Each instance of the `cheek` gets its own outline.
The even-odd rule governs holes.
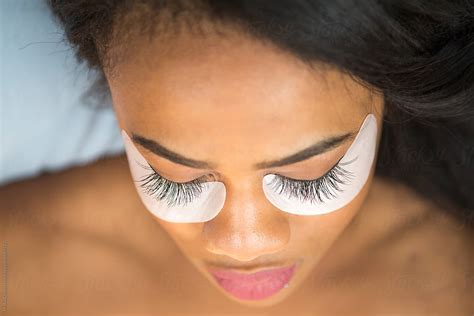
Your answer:
[[[203,228],[203,223],[173,223],[165,221],[155,217],[155,221],[164,229],[171,239],[172,239],[181,247],[195,247],[195,243],[199,242],[200,238]]]
[[[351,221],[363,210],[363,206],[370,188],[372,177],[370,177],[360,192],[351,202],[344,207],[334,212],[320,215],[308,216],[293,215],[289,216],[289,220],[292,233],[293,241],[292,245],[296,247],[303,247],[308,251],[317,255],[318,251],[322,251],[333,243],[351,225]]]

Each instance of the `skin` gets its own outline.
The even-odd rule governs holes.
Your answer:
[[[8,268],[7,315],[102,315],[106,314],[131,315],[288,315],[289,309],[298,315],[378,315],[388,313],[426,315],[471,315],[474,308],[472,304],[472,257],[473,234],[463,224],[455,221],[447,214],[402,185],[374,177],[368,194],[356,217],[333,244],[315,268],[292,294],[278,304],[258,308],[246,306],[225,296],[197,270],[164,229],[144,207],[136,194],[124,155],[113,159],[104,159],[88,165],[11,184],[0,188],[0,237],[7,242]]]
[[[345,207],[332,213],[311,217],[303,217],[282,212],[267,201],[261,189],[261,178],[269,172],[297,179],[311,179],[323,175],[349,148],[351,140],[322,155],[289,165],[270,169],[253,170],[254,163],[285,157],[327,137],[357,131],[368,112],[375,114],[380,132],[384,106],[382,97],[337,71],[321,65],[311,67],[285,52],[235,33],[225,39],[213,37],[200,38],[185,34],[166,41],[166,51],[159,39],[149,43],[138,37],[128,43],[134,52],[114,51],[125,57],[115,66],[114,73],[106,72],[120,129],[149,138],[186,157],[212,162],[214,169],[197,169],[180,165],[153,154],[137,144],[137,148],[152,166],[169,180],[183,183],[207,174],[225,183],[227,192],[226,204],[217,217],[204,224],[172,224],[152,216],[139,201],[124,156],[1,188],[0,195],[2,210],[2,228],[9,243],[10,273],[9,310],[66,313],[142,312],[167,314],[190,313],[208,315],[216,312],[288,315],[288,309],[299,315],[333,315],[339,313],[369,315],[390,311],[400,313],[470,315],[474,311],[470,298],[472,267],[472,233],[430,202],[402,185],[375,177],[373,171],[359,195]],[[253,302],[236,300],[221,289],[205,269],[209,266],[235,268],[248,272],[268,266],[280,266],[300,261],[297,272],[287,288],[267,300]]]

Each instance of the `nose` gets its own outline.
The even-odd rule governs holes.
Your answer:
[[[290,229],[288,220],[284,213],[276,209],[265,197],[261,187],[234,188],[226,184],[226,200],[223,208],[217,216],[203,225],[202,236],[206,249],[210,252],[220,255],[225,255],[239,261],[251,261],[259,257],[278,252],[284,249],[290,240]]]

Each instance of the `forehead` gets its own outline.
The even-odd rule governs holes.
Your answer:
[[[267,44],[238,35],[223,37],[195,37],[183,34],[178,38],[148,42],[135,39],[130,45],[134,51],[114,67],[117,75],[109,81],[115,109],[122,128],[156,140],[167,147],[197,159],[214,160],[208,158],[228,154],[245,157],[254,156],[265,159],[293,152],[307,146],[320,139],[354,130],[359,127],[368,110],[369,91],[338,71],[316,65],[312,68],[292,55]]]

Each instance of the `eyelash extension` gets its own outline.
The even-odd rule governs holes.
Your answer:
[[[311,204],[323,202],[323,196],[328,199],[336,198],[338,192],[342,192],[341,184],[348,184],[354,177],[354,173],[345,169],[340,165],[345,165],[352,162],[357,159],[354,159],[345,163],[338,163],[333,167],[324,175],[314,180],[296,180],[277,174],[269,184],[274,189],[279,191],[279,194],[285,193],[290,198],[293,196],[297,197],[301,202],[310,201]]]
[[[165,200],[169,208],[177,205],[184,206],[191,202],[201,194],[203,190],[207,187],[208,183],[201,177],[185,183],[180,183],[171,181],[163,177],[153,169],[150,165],[146,166],[139,163],[144,169],[151,170],[150,174],[143,177],[139,180],[143,192],[160,201]]]

